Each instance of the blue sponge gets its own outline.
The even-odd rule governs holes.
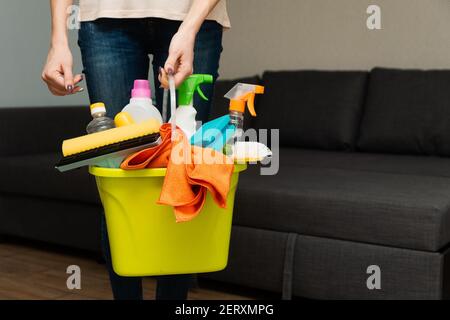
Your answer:
[[[233,135],[236,130],[235,126],[229,124],[230,120],[229,114],[221,117],[217,118],[206,123],[198,130],[195,133],[191,138],[190,144],[206,148],[211,148],[217,151],[223,152],[222,151],[226,143]]]

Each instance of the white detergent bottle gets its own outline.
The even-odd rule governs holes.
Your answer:
[[[206,74],[194,74],[185,79],[185,80],[178,88],[178,95],[177,99],[179,105],[175,113],[176,125],[183,131],[189,141],[196,130],[196,116],[197,112],[193,105],[194,92],[197,91],[197,92],[203,100],[208,100],[200,88],[200,84],[205,83],[213,83],[213,76]],[[170,122],[172,123],[174,117],[171,117]]]
[[[163,122],[161,115],[157,108],[152,104],[150,87],[148,80],[134,80],[134,88],[132,89],[130,103],[123,108],[121,112],[126,112],[131,115],[132,118],[135,123],[139,123],[147,120],[151,118],[154,118],[162,124]]]

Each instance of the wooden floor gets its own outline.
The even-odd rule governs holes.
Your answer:
[[[30,299],[34,300],[53,299],[59,300],[112,299],[112,295],[108,277],[105,266],[91,259],[79,255],[67,254],[22,244],[7,243],[0,243],[0,299]],[[210,289],[198,288],[190,291],[189,299],[202,299],[215,300],[219,299],[230,300],[241,300],[252,299],[252,297],[237,295]],[[67,276],[66,269],[69,265],[78,265],[81,269],[81,290],[69,290],[66,285]],[[153,299],[155,291],[155,281],[150,278],[146,278],[143,285],[145,299]]]

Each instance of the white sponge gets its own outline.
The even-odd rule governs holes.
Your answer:
[[[239,141],[234,144],[233,149],[233,156],[235,161],[240,162],[251,162],[260,161],[267,157],[272,156],[272,152],[267,146],[263,144],[258,142],[248,141]]]

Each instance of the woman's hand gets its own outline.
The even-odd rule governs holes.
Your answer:
[[[42,79],[47,85],[51,93],[57,96],[63,96],[83,91],[83,88],[77,85],[81,81],[83,80],[83,76],[80,74],[73,76],[72,70],[73,64],[73,58],[69,47],[65,45],[61,46],[51,47],[48,54],[47,60],[42,73]]]
[[[164,69],[160,70],[159,79],[163,87],[167,88],[168,86],[166,74],[174,74],[175,86],[178,87],[193,71],[194,47],[196,32],[180,29],[173,37],[170,44],[168,58],[165,64]]]
[[[193,0],[190,8],[178,31],[173,37],[170,44],[168,58],[163,69],[160,70],[159,79],[162,87],[168,88],[167,78],[167,74],[174,74],[175,85],[178,87],[184,80],[186,78],[193,73],[194,45],[196,36],[204,20],[217,4],[219,0]]]

